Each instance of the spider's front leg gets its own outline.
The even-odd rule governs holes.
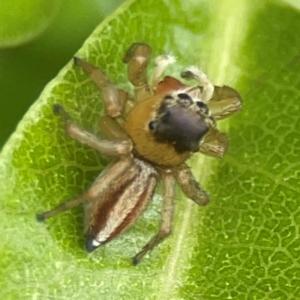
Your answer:
[[[175,179],[170,171],[165,171],[162,177],[164,186],[163,199],[163,206],[162,210],[161,223],[159,231],[143,248],[140,252],[133,257],[133,265],[137,265],[144,256],[155,247],[171,234],[172,230],[172,223],[174,211],[175,186]]]
[[[128,68],[127,72],[129,81],[134,85],[135,89],[135,98],[137,102],[143,100],[152,94],[151,93],[148,83],[147,76],[147,68],[150,57],[152,51],[150,46],[144,43],[133,43],[130,47],[125,54],[123,61],[124,63],[128,64]]]
[[[122,90],[118,89],[115,85],[113,85],[104,73],[97,67],[77,57],[74,57],[75,64],[81,66],[84,71],[88,74],[91,79],[98,87],[102,91],[104,103],[105,103],[106,109],[108,115],[114,118],[120,116],[122,112],[124,106],[127,99],[127,93]]]

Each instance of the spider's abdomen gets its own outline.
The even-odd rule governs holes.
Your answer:
[[[135,158],[131,167],[123,174],[119,177],[117,182],[111,182],[96,199],[87,203],[85,209],[85,221],[86,249],[89,253],[98,247],[108,242],[123,232],[134,223],[147,207],[153,195],[156,185],[158,175],[156,171],[150,164]]]

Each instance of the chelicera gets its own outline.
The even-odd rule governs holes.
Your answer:
[[[74,59],[76,65],[80,66],[91,78],[102,92],[107,114],[99,120],[99,128],[105,135],[107,139],[102,139],[87,131],[74,122],[61,105],[54,105],[54,111],[61,116],[65,123],[68,136],[116,159],[104,169],[87,192],[44,213],[37,215],[38,220],[42,221],[64,211],[69,210],[81,204],[85,204],[85,221],[86,251],[91,252],[118,236],[132,225],[148,206],[159,180],[163,180],[163,203],[160,228],[158,232],[133,258],[133,263],[137,265],[145,255],[171,234],[174,210],[175,184],[177,182],[186,196],[199,205],[207,205],[210,196],[197,183],[185,161],[196,151],[215,157],[222,157],[228,146],[228,138],[216,128],[216,122],[233,114],[241,109],[241,98],[237,91],[227,86],[214,86],[206,74],[195,67],[191,67],[181,73],[181,77],[188,80],[193,79],[197,85],[190,86],[168,75],[162,79],[162,75],[168,65],[176,61],[172,56],[164,55],[156,57],[152,81],[149,86],[146,72],[151,53],[151,47],[143,43],[134,43],[126,53],[123,62],[128,64],[128,78],[134,87],[134,97],[130,97],[126,92],[117,88],[99,68],[79,58]]]

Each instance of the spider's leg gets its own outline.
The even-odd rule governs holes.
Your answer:
[[[205,190],[203,190],[195,179],[192,173],[188,167],[187,165],[183,165],[183,168],[182,168],[175,170],[175,175],[176,179],[185,195],[199,205],[206,205],[209,201],[209,197]]]
[[[215,88],[213,96],[209,101],[207,105],[211,113],[216,120],[218,120],[226,118],[239,111],[242,109],[242,101],[241,97],[237,91],[230,87],[226,86],[215,86]]]
[[[124,59],[123,57],[123,62],[128,64],[128,68],[127,72],[129,81],[134,85],[135,89],[135,100],[140,101],[151,95],[151,94],[147,79],[147,67],[150,56],[152,51],[150,46],[144,43],[133,43],[130,47],[125,54]]]
[[[43,221],[47,219],[65,211],[71,210],[73,208],[78,206],[83,203],[91,201],[97,198],[102,193],[103,193],[110,187],[111,183],[116,181],[119,176],[126,172],[126,171],[132,164],[132,159],[129,157],[122,159],[116,163],[110,164],[97,178],[93,184],[87,192],[70,200],[59,205],[51,210],[47,211],[36,216],[38,221]]]
[[[98,122],[98,127],[101,133],[103,133],[107,139],[112,140],[124,140],[128,139],[128,136],[125,131],[120,124],[121,120],[117,120],[114,118],[109,117],[111,116],[104,115],[106,116],[101,116]]]
[[[81,66],[86,73],[88,74],[91,79],[99,88],[102,92],[104,102],[106,106],[107,114],[112,117],[117,117],[121,115],[123,108],[125,104],[124,99],[126,93],[122,90],[120,90],[114,85],[110,81],[104,73],[100,69],[93,65],[77,57],[74,57],[75,64]]]
[[[86,193],[60,204],[54,208],[50,210],[36,215],[36,219],[41,222],[56,215],[65,211],[71,210],[72,208],[76,207],[85,202],[90,200],[87,195]]]
[[[133,265],[137,265],[144,256],[155,247],[171,234],[172,230],[172,223],[174,211],[175,184],[175,179],[171,173],[165,173],[163,176],[164,189],[163,198],[163,203],[161,223],[159,231],[143,248],[140,252],[133,257]]]
[[[74,123],[70,116],[67,113],[61,105],[55,104],[54,107],[54,112],[60,115],[65,122],[66,128],[66,133],[71,137],[76,140],[93,148],[104,154],[112,156],[119,156],[130,155],[132,148],[132,144],[129,139],[118,141],[112,141],[99,139],[98,137]]]
[[[222,132],[221,132],[216,128],[212,127],[206,134],[203,138],[200,143],[199,151],[204,154],[209,156],[218,157],[223,157],[228,148],[229,142],[226,134]]]

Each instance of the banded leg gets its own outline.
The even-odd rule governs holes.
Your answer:
[[[99,175],[93,184],[90,188],[87,193],[85,193],[66,202],[60,204],[56,207],[51,210],[36,215],[37,220],[41,222],[58,214],[72,209],[86,202],[92,201],[100,196],[100,194],[105,192],[110,186],[111,182],[114,182],[121,175],[126,172],[128,168],[132,165],[132,159],[128,157],[120,160],[119,162],[111,164]]]
[[[98,137],[87,131],[81,127],[75,124],[71,118],[67,113],[61,105],[55,104],[54,107],[54,112],[60,115],[65,122],[66,126],[66,133],[71,137],[76,140],[93,148],[101,152],[101,153],[113,156],[117,156],[130,155],[132,148],[132,144],[130,140],[116,141],[102,140],[98,138]]]
[[[205,190],[203,190],[195,179],[192,173],[186,164],[182,169],[175,170],[175,177],[185,195],[199,205],[206,205],[209,201],[209,197]]]
[[[135,89],[135,100],[139,101],[144,99],[151,94],[148,83],[147,76],[147,67],[150,56],[152,51],[150,46],[144,43],[133,43],[130,47],[125,54],[124,59],[123,57],[123,62],[128,64],[128,68],[127,72],[129,81],[134,85]]]
[[[126,101],[124,103],[124,98],[126,95],[125,91],[120,90],[114,85],[110,81],[104,73],[100,69],[93,65],[77,57],[74,57],[75,64],[81,66],[84,71],[88,74],[91,79],[99,88],[102,92],[104,102],[106,106],[107,114],[112,117],[117,117],[121,115],[124,106]]]
[[[133,265],[137,265],[144,256],[155,247],[171,234],[172,230],[172,223],[174,211],[175,184],[175,179],[171,173],[165,173],[163,176],[164,189],[163,200],[163,205],[162,212],[161,223],[159,231],[143,248],[140,252],[133,257]]]

